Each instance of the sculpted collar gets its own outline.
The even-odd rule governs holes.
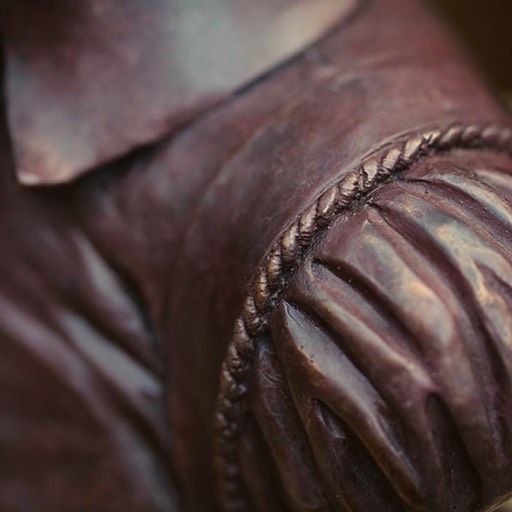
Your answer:
[[[358,0],[87,0],[20,0],[15,2],[5,2],[2,13],[5,50],[5,89],[9,127],[17,165],[17,178],[26,185],[44,185],[65,183],[99,166],[163,137],[260,75],[306,47],[330,29],[352,10]]]

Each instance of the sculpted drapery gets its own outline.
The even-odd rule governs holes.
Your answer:
[[[93,0],[79,5],[65,0],[23,1],[2,4],[3,90],[0,137],[0,510],[10,512],[124,512],[489,511],[512,495],[511,397],[512,211],[512,131],[509,113],[491,94],[458,45],[418,0],[211,2]]]

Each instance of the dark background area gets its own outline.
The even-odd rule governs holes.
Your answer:
[[[487,74],[493,83],[512,99],[512,0],[425,0],[437,9],[463,40],[480,66]]]

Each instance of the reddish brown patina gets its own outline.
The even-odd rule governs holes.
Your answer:
[[[419,0],[231,1],[112,1],[22,0],[1,4],[4,49],[0,136],[0,511],[5,512],[363,512],[384,511],[481,512],[491,510],[512,494],[512,126],[509,114],[489,91],[456,43]]]

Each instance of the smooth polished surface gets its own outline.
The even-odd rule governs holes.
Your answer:
[[[120,2],[105,0],[25,0],[21,2],[4,2],[0,7],[6,56],[6,81],[7,109],[19,179],[27,185],[64,183],[114,158],[120,153],[127,153],[162,137],[224,99],[236,90],[290,58],[351,15],[360,0],[242,0],[219,0],[203,2],[195,0],[127,0]]]

